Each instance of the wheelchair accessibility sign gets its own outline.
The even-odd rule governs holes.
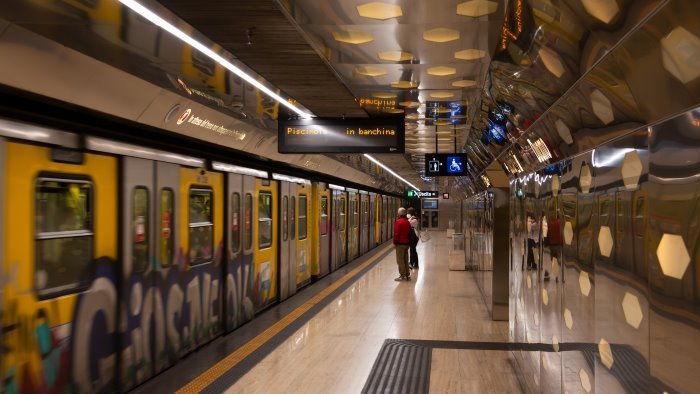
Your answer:
[[[464,165],[463,156],[447,156],[447,172],[451,174],[459,174],[463,173]]]

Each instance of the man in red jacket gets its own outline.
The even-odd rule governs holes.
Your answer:
[[[411,227],[407,217],[407,213],[405,208],[402,207],[398,209],[398,218],[394,225],[394,237],[393,242],[395,246],[397,263],[400,275],[395,281],[410,281],[410,272],[408,266],[409,235]]]

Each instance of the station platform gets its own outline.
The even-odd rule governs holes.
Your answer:
[[[435,231],[431,240],[418,246],[420,268],[412,270],[411,282],[394,282],[398,274],[393,246],[388,243],[308,287],[290,299],[267,311],[250,323],[200,349],[175,366],[136,389],[135,393],[172,392],[289,393],[428,392],[502,392],[517,393],[523,391],[509,357],[507,323],[491,320],[471,272],[448,270],[448,255],[451,244],[445,233]]]

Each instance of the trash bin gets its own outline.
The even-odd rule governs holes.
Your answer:
[[[449,254],[448,266],[449,270],[466,270],[465,249],[465,239],[463,233],[452,233],[452,248]]]

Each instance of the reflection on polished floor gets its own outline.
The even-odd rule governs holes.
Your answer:
[[[447,262],[451,241],[441,233],[435,232],[432,240],[418,246],[421,269],[413,271],[411,282],[394,282],[397,272],[394,252],[390,253],[339,296],[312,318],[228,389],[230,393],[284,392],[357,393],[362,391],[384,342],[389,339],[477,342],[508,342],[507,323],[491,321],[471,273],[464,271],[449,271]],[[509,361],[508,350],[469,350],[432,347],[429,388],[431,392],[520,392],[521,388]]]

